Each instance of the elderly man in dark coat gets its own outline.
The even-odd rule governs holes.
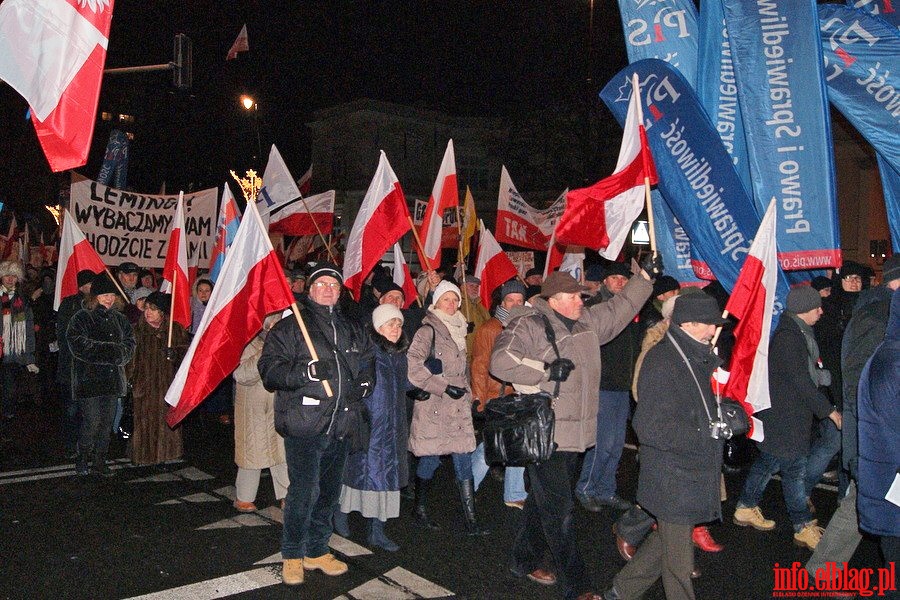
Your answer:
[[[704,294],[680,296],[676,301],[670,327],[664,339],[647,353],[637,381],[639,399],[632,423],[641,445],[641,461],[637,497],[638,503],[657,519],[658,527],[642,544],[632,560],[614,578],[613,587],[604,594],[605,599],[640,598],[661,576],[667,600],[694,599],[691,575],[693,568],[692,530],[696,524],[709,522],[721,518],[719,481],[724,440],[712,426],[713,421],[720,420],[716,399],[709,384],[710,377],[720,363],[710,344],[717,325],[724,324],[716,300]]]

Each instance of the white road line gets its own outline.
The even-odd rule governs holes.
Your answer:
[[[75,466],[74,464],[66,464],[49,467],[46,467],[20,470],[0,473],[0,478],[12,477],[21,475],[56,472],[55,471],[74,470]],[[109,463],[127,463],[129,459],[124,458],[107,461]]]
[[[74,464],[73,468],[69,470],[46,473],[22,477],[4,479],[0,480],[0,485],[5,485],[9,484],[43,480],[55,478],[68,477],[75,476]],[[115,471],[127,468],[130,466],[128,465],[111,465],[110,470]]]
[[[208,600],[225,597],[278,584],[282,582],[280,569],[272,567],[261,567],[256,569],[170,589],[131,598],[126,600]]]
[[[380,577],[369,581],[334,599],[337,600],[348,600],[352,598],[358,600],[411,600],[419,598],[442,598],[453,596],[452,592],[400,567],[396,567]]]

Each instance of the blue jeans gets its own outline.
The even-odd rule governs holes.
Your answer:
[[[328,553],[328,541],[332,532],[332,517],[338,506],[343,472],[348,450],[348,440],[338,440],[322,434],[308,437],[284,437],[289,479],[289,486],[286,498],[282,543],[282,555],[286,560],[307,557],[317,557]]]
[[[625,432],[630,409],[629,391],[611,391],[601,390],[600,395],[597,425],[596,446],[586,451],[580,477],[575,488],[576,497],[610,498],[616,494],[616,474],[625,441]]]
[[[504,470],[504,491],[503,498],[504,502],[509,502],[524,501],[527,496],[524,480],[525,467],[506,467]],[[484,443],[479,443],[472,455],[472,468],[474,479],[474,488],[476,492],[489,470],[489,467],[485,460],[485,454]]]
[[[817,485],[832,459],[841,450],[841,433],[829,418],[824,418],[817,425],[818,434],[812,444],[807,459],[805,485],[806,495],[809,496],[813,488]]]
[[[806,460],[805,456],[790,459],[775,456],[761,451],[759,456],[752,465],[739,500],[738,506],[749,508],[758,506],[767,485],[773,475],[780,472],[782,480],[782,490],[791,521],[796,532],[802,529],[812,518],[807,507],[805,486]]]
[[[467,453],[457,454],[451,454],[456,475],[457,480],[462,481],[473,479],[472,458],[472,453]],[[440,456],[423,456],[419,458],[416,472],[416,476],[422,479],[430,480],[440,465]]]

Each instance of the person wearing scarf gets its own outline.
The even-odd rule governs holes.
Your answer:
[[[2,415],[7,421],[15,417],[16,401],[16,380],[25,368],[29,373],[38,373],[39,369],[35,363],[35,332],[33,312],[28,297],[19,293],[19,285],[24,279],[24,273],[21,264],[17,261],[5,261],[0,264],[0,310],[2,310],[2,382]]]

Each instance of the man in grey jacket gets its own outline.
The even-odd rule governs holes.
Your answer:
[[[556,451],[548,461],[527,466],[527,472],[531,486],[509,568],[513,573],[543,584],[554,584],[558,578],[565,597],[586,600],[597,598],[576,544],[573,526],[573,485],[578,476],[578,455],[595,444],[601,364],[599,346],[613,338],[633,319],[653,290],[647,271],[639,270],[641,276],[632,278],[622,291],[608,302],[585,308],[580,293],[586,289],[567,273],[553,272],[542,284],[540,296],[532,299],[533,306],[514,310],[510,324],[497,338],[491,360],[491,373],[499,379],[513,384],[517,391],[528,393],[543,391],[558,395],[554,401]],[[544,555],[549,550],[555,571],[543,567]],[[647,267],[657,274],[661,271],[661,264],[648,262]]]

